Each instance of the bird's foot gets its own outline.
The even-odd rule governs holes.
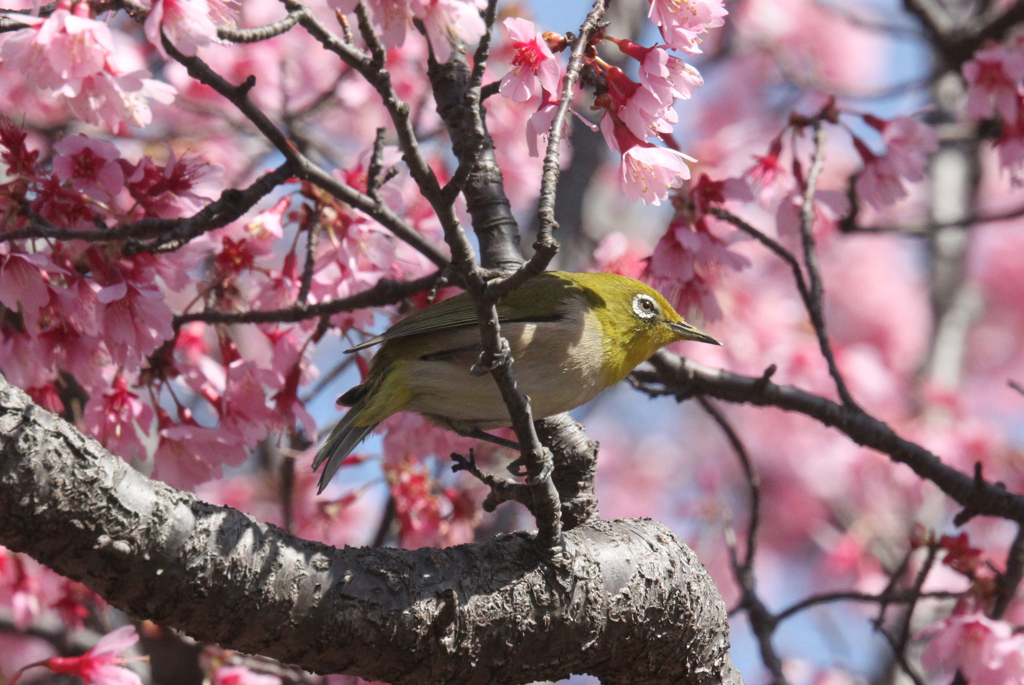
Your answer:
[[[508,341],[503,336],[501,339],[501,350],[496,354],[491,355],[486,350],[480,354],[478,361],[470,368],[470,374],[474,376],[482,376],[504,366],[507,366],[513,362],[511,351]]]
[[[542,450],[540,462],[540,471],[534,475],[527,475],[526,484],[532,486],[542,483],[551,477],[554,468],[553,455],[549,448],[542,446]]]

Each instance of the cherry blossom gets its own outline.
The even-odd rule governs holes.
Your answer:
[[[93,647],[80,657],[53,657],[40,664],[56,673],[74,675],[80,678],[88,685],[141,685],[141,678],[123,665],[138,659],[121,655],[138,642],[138,637],[134,626],[129,625],[118,629],[106,635]]]
[[[535,31],[532,22],[524,19],[511,17],[502,22],[515,50],[515,55],[512,61],[513,69],[501,79],[499,93],[515,102],[523,102],[530,99],[536,93],[538,85],[545,91],[558,96],[561,70],[543,36]]]
[[[104,287],[97,293],[98,310],[97,315],[102,324],[103,338],[115,362],[122,364],[140,364],[143,358],[153,352],[159,344],[173,336],[171,324],[173,314],[165,302],[164,294],[153,285],[146,285],[126,280],[120,280]]]
[[[34,254],[14,249],[9,243],[0,243],[0,303],[14,311],[20,311],[30,332],[38,332],[40,310],[50,302],[50,291],[48,285],[48,272],[61,273],[59,269],[43,254]]]
[[[934,128],[908,116],[900,116],[888,121],[869,115],[864,115],[865,121],[882,133],[882,138],[892,165],[900,176],[912,182],[921,181],[929,154],[938,149],[938,134]]]
[[[857,194],[860,199],[878,209],[882,208],[908,196],[902,180],[901,168],[893,157],[876,155],[858,145],[858,150],[864,160],[864,168],[858,177],[855,186]]]
[[[271,674],[257,673],[243,666],[237,665],[225,665],[217,668],[213,676],[212,685],[281,685],[282,681],[280,677]]]
[[[140,400],[138,395],[128,389],[128,379],[120,373],[114,379],[111,387],[100,396],[92,398],[87,405],[83,418],[89,432],[99,440],[108,450],[128,460],[134,457],[145,457],[147,451],[137,431],[139,429],[148,437],[154,414],[150,405]]]
[[[669,133],[678,120],[678,116],[672,108],[661,101],[654,91],[631,80],[618,67],[606,67],[610,99],[615,103],[614,112],[618,118],[628,126],[633,135],[642,140],[664,133]]]
[[[72,3],[65,0],[45,19],[30,17],[19,17],[19,21],[31,25],[6,39],[0,48],[0,60],[21,71],[37,86],[58,91],[67,84],[104,72],[108,58],[114,54],[114,43],[111,31],[106,24],[90,19],[88,3],[76,3],[73,14],[69,9]]]
[[[88,138],[81,134],[66,137],[55,144],[54,148],[59,154],[53,161],[53,173],[63,182],[71,181],[73,189],[99,200],[109,199],[117,195],[124,186],[124,174],[118,162],[120,154],[116,147],[110,142]]]
[[[6,38],[0,48],[0,60],[23,72],[33,84],[50,89],[64,97],[77,116],[90,123],[104,123],[112,130],[117,130],[123,122],[136,126],[144,126],[152,120],[152,113],[146,100],[151,99],[165,103],[171,102],[176,91],[170,86],[153,80],[145,69],[128,70],[122,63],[122,51],[115,53],[113,36],[106,24],[89,18],[89,4],[85,2],[76,3],[72,14],[69,10],[71,2],[64,0],[46,20],[24,19],[30,26]]]
[[[965,111],[968,116],[978,119],[991,118],[997,114],[1005,120],[1011,122],[1017,120],[1018,106],[1017,92],[1019,83],[1024,77],[1024,55],[1019,48],[997,45],[976,51],[973,59],[965,62],[962,67],[962,73],[968,85],[967,100]]]
[[[147,39],[153,44],[164,58],[168,59],[161,38],[161,31],[174,46],[184,55],[196,56],[198,48],[208,45],[217,39],[217,27],[212,16],[225,11],[223,3],[218,0],[153,0],[150,11],[145,22],[145,31]]]
[[[222,476],[222,465],[239,466],[244,462],[247,456],[244,445],[231,431],[220,428],[209,428],[198,425],[187,410],[180,411],[183,423],[174,423],[165,409],[159,408],[157,412],[160,440],[153,457],[154,466],[153,477],[162,480],[173,487],[188,490],[203,482]]]
[[[178,159],[171,148],[167,163],[161,167],[146,155],[137,165],[132,165],[124,160],[120,161],[124,174],[125,184],[134,200],[148,215],[164,218],[174,218],[195,213],[218,195],[222,187],[220,178],[224,170],[221,166],[210,164],[194,155],[184,155]]]
[[[923,635],[932,637],[922,656],[922,663],[929,669],[951,674],[955,670],[960,670],[969,682],[984,685],[1001,685],[1005,683],[1018,682],[1024,677],[1024,661],[1020,658],[1024,650],[1024,635],[1014,633],[1013,626],[1006,622],[990,619],[982,613],[955,614],[943,622],[924,631]]]
[[[680,59],[671,55],[661,46],[643,47],[624,39],[611,39],[617,44],[621,51],[640,62],[640,69],[639,73],[641,84],[652,91],[663,105],[671,106],[674,98],[689,99],[695,90],[703,86],[703,79],[697,70]]]
[[[632,202],[643,198],[645,203],[657,205],[668,196],[668,189],[680,186],[691,175],[687,162],[696,162],[694,158],[672,149],[655,146],[642,141],[613,114],[609,113],[602,119],[601,130],[609,146],[622,152],[622,161],[620,167],[620,186]]]
[[[752,199],[746,184],[737,179],[713,181],[703,173],[689,193],[689,202],[680,198],[676,203],[679,208],[665,235],[659,240],[641,275],[642,279],[661,292],[681,312],[698,311],[708,322],[722,319],[722,311],[713,290],[719,279],[722,268],[738,271],[751,265],[748,259],[730,250],[729,246],[735,235],[727,239],[719,236],[712,230],[710,217],[705,213],[711,205],[721,205],[728,199]]]
[[[649,19],[659,28],[664,40],[670,47],[691,54],[701,53],[699,46],[701,40],[700,36],[709,29],[724,25],[724,17],[729,13],[724,9],[722,0],[652,0],[648,15]]]
[[[414,16],[423,21],[430,44],[439,63],[446,63],[451,55],[451,39],[458,39],[468,45],[474,44],[487,29],[479,13],[480,7],[472,0],[409,0]]]

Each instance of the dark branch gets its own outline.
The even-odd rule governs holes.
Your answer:
[[[443,550],[340,549],[302,540],[226,507],[217,507],[143,476],[63,421],[31,404],[29,397],[0,378],[0,545],[29,554],[55,571],[84,583],[120,609],[236,651],[261,654],[320,673],[345,673],[398,684],[432,682],[508,685],[537,680],[554,680],[588,672],[613,685],[742,683],[729,660],[726,615],[713,583],[695,556],[663,525],[650,521],[596,522],[566,534],[574,582],[565,584],[539,556],[530,535],[521,533]]]
[[[827,333],[824,319],[823,304],[824,292],[813,234],[815,211],[814,199],[817,181],[823,169],[826,143],[825,131],[820,119],[814,122],[814,155],[804,190],[800,227],[805,263],[809,280],[809,298],[805,301],[819,344],[822,354],[825,358],[831,375],[836,385],[838,393],[844,405],[854,408],[858,407],[849,392],[836,364]]]
[[[775,407],[804,414],[844,433],[858,444],[875,449],[908,466],[921,477],[934,483],[951,498],[962,505],[973,503],[978,515],[996,516],[1019,522],[1024,521],[1024,496],[1008,492],[1002,485],[983,482],[979,488],[974,478],[943,463],[936,455],[917,444],[899,437],[888,425],[857,408],[845,406],[791,386],[777,385],[763,378],[744,376],[703,366],[663,351],[653,356],[654,371],[639,369],[633,373],[639,388],[652,395],[667,394],[683,399],[704,395],[731,402]]]
[[[302,302],[290,308],[275,310],[259,310],[240,312],[203,311],[183,314],[175,317],[174,324],[175,328],[192,321],[200,321],[213,324],[271,323],[280,322],[294,322],[323,317],[362,308],[383,306],[397,303],[406,298],[429,289],[437,282],[440,272],[412,281],[403,282],[384,279],[371,288],[346,298],[332,300],[311,305],[306,305]]]

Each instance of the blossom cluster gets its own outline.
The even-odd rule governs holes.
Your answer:
[[[669,52],[674,49],[690,55],[701,53],[699,45],[707,29],[721,26],[726,12],[720,0],[694,0],[684,3],[659,1],[652,2],[649,16],[662,33],[665,44],[647,47],[599,33],[592,42],[596,44],[604,40],[614,43],[622,53],[638,63],[640,82],[632,81],[621,68],[609,64],[593,53],[585,59],[604,76],[607,88],[595,98],[594,108],[604,110],[600,128],[609,147],[621,155],[619,185],[628,198],[656,205],[667,198],[669,189],[678,187],[691,175],[687,163],[697,161],[677,150],[671,132],[678,119],[674,106],[677,99],[689,99],[695,89],[703,85],[703,79],[695,68]],[[499,92],[514,102],[536,101],[537,108],[526,127],[531,156],[539,155],[538,142],[545,141],[559,102],[562,67],[551,50],[563,51],[569,44],[558,34],[535,32],[532,22],[519,18],[508,18],[504,25],[513,50],[512,69],[502,78]],[[666,146],[651,144],[650,139],[661,140]]]

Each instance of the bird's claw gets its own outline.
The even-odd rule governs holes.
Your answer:
[[[526,465],[524,456],[520,456],[512,461],[507,465],[507,469],[514,477],[523,477],[527,475]]]
[[[542,483],[551,477],[554,467],[552,451],[546,447],[542,446],[540,463],[541,469],[536,475],[528,475],[526,479],[526,484],[532,486]]]
[[[478,361],[470,368],[470,374],[474,376],[483,376],[497,369],[512,363],[513,359],[511,355],[511,350],[508,342],[505,338],[501,338],[501,350],[496,354],[490,355],[486,350],[480,354]]]

